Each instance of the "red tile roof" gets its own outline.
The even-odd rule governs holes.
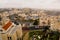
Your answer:
[[[2,27],[5,31],[6,30],[10,27],[11,27],[12,23],[10,20],[9,22]]]

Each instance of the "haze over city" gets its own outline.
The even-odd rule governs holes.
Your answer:
[[[60,0],[0,0],[0,8],[36,8],[41,9],[39,8],[44,9],[49,9],[50,10],[51,9],[56,10],[54,9],[59,10],[60,10]]]

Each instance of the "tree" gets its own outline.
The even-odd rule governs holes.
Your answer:
[[[39,19],[36,19],[33,24],[34,25],[38,25],[39,23]]]

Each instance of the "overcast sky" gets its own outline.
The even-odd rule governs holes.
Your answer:
[[[28,8],[26,7],[31,8],[38,8],[41,9],[39,8],[46,9],[55,9],[53,10],[57,9],[60,10],[60,0],[0,0],[0,8],[25,8],[23,7]]]

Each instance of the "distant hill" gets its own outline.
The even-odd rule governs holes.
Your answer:
[[[16,8],[0,8],[0,13],[4,12],[5,11],[14,11],[12,10],[16,9],[20,11],[27,13],[25,14],[33,13],[37,13],[37,11],[41,11],[42,10],[43,11],[47,14],[52,16],[56,16],[60,15],[60,11],[58,10],[59,11],[55,10],[50,10],[38,9],[26,8],[18,8],[20,9]]]
[[[60,15],[60,11],[52,10],[53,11],[49,10],[45,10],[45,13],[52,16],[56,16]]]

